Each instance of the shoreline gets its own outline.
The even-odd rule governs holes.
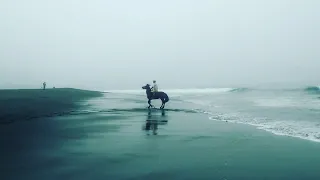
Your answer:
[[[270,135],[281,136],[288,137],[301,140],[307,141],[315,143],[320,143],[320,139],[308,138],[308,136],[304,137],[296,135],[289,135],[284,133],[280,133],[273,130],[270,130],[265,127],[261,125],[255,124],[251,124],[242,122],[238,122],[230,120],[226,121],[217,120],[209,116],[208,115],[208,120],[217,122],[226,123],[230,123],[234,124],[243,125],[247,126],[252,127],[257,130],[266,132],[272,134]]]
[[[315,143],[320,143],[320,136],[319,139],[313,138],[309,138],[309,136],[307,133],[305,137],[301,135],[301,136],[296,135],[292,135],[284,133],[281,133],[274,130],[268,129],[268,127],[263,125],[247,123],[243,122],[238,122],[231,120],[218,120],[211,116],[208,116],[208,120],[217,122],[228,123],[236,124],[241,125],[249,126],[254,128],[257,130],[266,132],[276,136],[281,136],[288,137],[301,140],[308,141]],[[203,114],[207,114],[209,113],[205,113]]]

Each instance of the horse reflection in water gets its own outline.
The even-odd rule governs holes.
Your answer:
[[[157,115],[159,114],[154,114],[157,112],[152,112],[152,110],[151,108],[148,112],[148,113],[145,126],[144,125],[143,130],[146,130],[148,133],[151,129],[154,136],[158,134],[157,129],[158,131],[158,125],[163,125],[167,124],[168,121],[167,121],[165,113],[165,110],[162,109],[161,112],[161,116]],[[149,136],[149,133],[148,134]]]

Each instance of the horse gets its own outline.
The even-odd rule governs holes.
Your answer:
[[[155,96],[151,90],[150,85],[148,84],[146,85],[141,88],[146,90],[146,92],[148,100],[148,104],[149,104],[148,108],[153,107],[155,107],[151,104],[151,100],[154,99],[161,99],[162,102],[162,106],[161,104],[160,109],[163,109],[165,106],[165,102],[166,104],[169,100],[169,99],[168,95],[164,92],[160,91],[159,92],[155,92]]]

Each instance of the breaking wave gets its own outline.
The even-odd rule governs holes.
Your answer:
[[[249,88],[194,88],[190,89],[169,89],[161,90],[167,93],[175,95],[176,94],[182,95],[185,94],[214,94],[219,93],[238,92],[244,92],[249,90]],[[143,90],[108,90],[103,92],[109,93],[128,94],[145,94],[145,91]]]
[[[208,114],[210,120],[222,121],[234,123],[245,124],[257,127],[257,129],[259,129],[267,131],[276,135],[295,137],[298,138],[312,141],[316,142],[320,142],[320,134],[319,130],[320,124],[316,122],[300,121],[302,122],[296,121],[273,121],[267,118],[257,118],[251,117],[239,116],[239,114],[226,114],[214,115],[210,112],[208,112],[202,111],[202,113]]]
[[[229,91],[231,92],[245,92],[251,90],[250,88],[235,88],[231,90]]]
[[[320,93],[320,86],[310,86],[308,87],[303,90],[309,93]]]

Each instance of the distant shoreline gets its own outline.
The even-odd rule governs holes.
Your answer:
[[[0,125],[13,123],[17,121],[21,121],[41,118],[59,116],[70,113],[81,106],[77,103],[83,100],[87,100],[91,98],[99,97],[103,96],[103,92],[70,88],[53,88],[44,90],[40,89],[0,89]]]

